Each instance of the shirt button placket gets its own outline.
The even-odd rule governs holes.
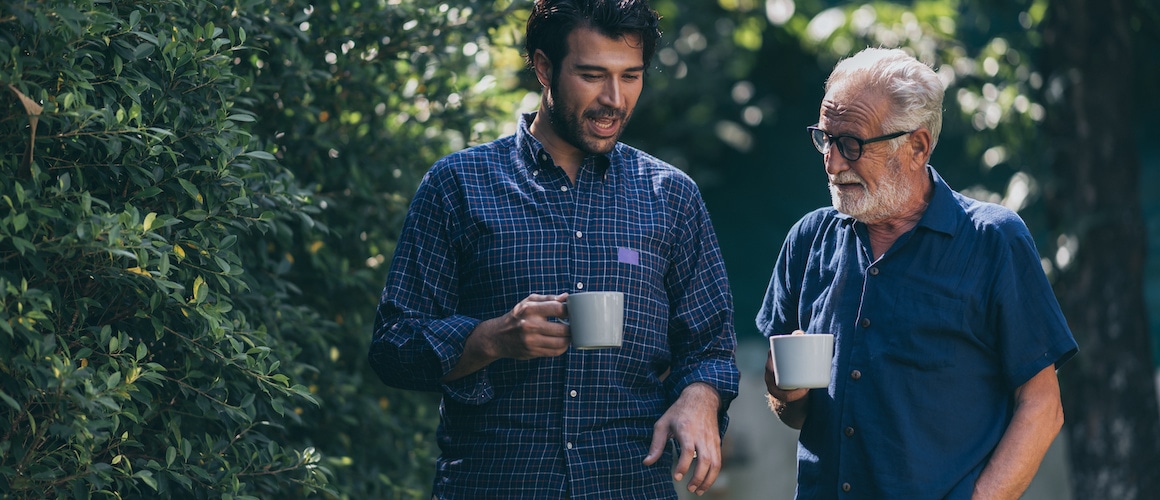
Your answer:
[[[843,429],[843,433],[846,437],[851,438],[855,435],[856,431],[853,426],[847,426]],[[862,376],[861,370],[853,369],[849,374],[850,378],[855,381],[859,380]],[[869,328],[871,324],[871,319],[864,317],[859,321],[859,325],[864,329]],[[852,485],[848,482],[843,482],[840,487],[841,491],[844,493],[849,493],[852,489]],[[871,276],[877,276],[880,272],[878,268],[872,266],[866,272]]]
[[[859,322],[860,326],[864,329],[871,327],[871,319],[864,317]],[[868,274],[872,276],[877,276],[880,271],[878,267],[873,266],[868,269]]]

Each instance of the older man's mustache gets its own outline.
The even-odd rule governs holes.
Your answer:
[[[855,184],[865,185],[864,181],[858,175],[851,172],[843,172],[843,173],[830,177],[829,181],[831,185],[844,184]]]

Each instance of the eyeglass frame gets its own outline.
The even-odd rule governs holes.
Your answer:
[[[855,136],[849,135],[834,135],[820,128],[816,124],[811,126],[806,127],[810,134],[810,140],[818,151],[824,155],[831,148],[836,146],[840,155],[847,160],[852,162],[860,159],[864,152],[865,146],[869,144],[893,139],[916,132],[918,129],[897,132],[883,135],[864,140]],[[845,138],[853,139],[858,145],[857,155],[851,158],[839,140]],[[830,145],[825,147],[814,138],[815,132],[823,134],[825,141]]]

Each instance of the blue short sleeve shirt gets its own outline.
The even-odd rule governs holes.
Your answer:
[[[1007,427],[1014,410],[1013,391],[1049,365],[1061,365],[1078,350],[1043,270],[1031,235],[1018,215],[1003,207],[970,199],[951,190],[932,167],[928,169],[935,186],[933,198],[918,225],[875,261],[865,225],[829,207],[807,214],[793,227],[782,248],[756,324],[765,336],[802,331],[836,334],[831,386],[811,391],[798,449],[798,498],[969,498],[975,481]]]

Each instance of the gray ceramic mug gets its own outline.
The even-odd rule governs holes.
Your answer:
[[[566,300],[572,341],[572,345],[581,350],[620,347],[622,343],[624,320],[624,294],[620,292],[603,292],[596,291],[570,294]]]

